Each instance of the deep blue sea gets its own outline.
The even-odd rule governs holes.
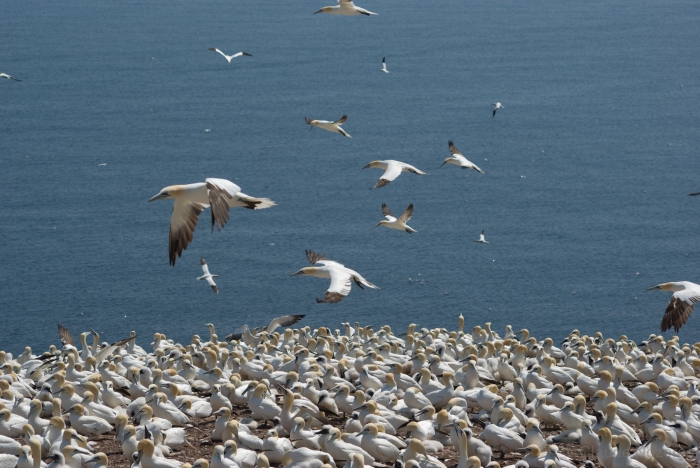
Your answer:
[[[455,327],[462,312],[469,327],[489,321],[501,333],[506,324],[558,339],[573,329],[641,340],[657,332],[670,294],[645,290],[663,281],[700,281],[700,198],[687,195],[700,190],[700,3],[696,1],[475,1],[358,0],[356,4],[380,15],[349,17],[311,14],[334,0],[270,1],[0,1],[0,69],[23,81],[0,81],[0,348],[19,353],[27,344],[38,351],[58,342],[57,323],[65,324],[76,335],[92,326],[109,342],[137,331],[144,346],[156,330],[186,343],[196,333],[209,337],[204,323],[214,322],[221,337],[244,323],[259,327],[280,314],[308,314],[300,325],[339,327],[342,321],[391,326],[399,333],[412,321],[426,327]],[[211,233],[209,211],[203,212],[193,242],[173,269],[168,263],[168,232],[172,201],[146,202],[165,186],[203,181],[207,177],[231,179],[248,195],[273,198],[279,205],[262,211],[235,209],[223,231]],[[304,249],[312,249],[357,270],[381,290],[354,290],[339,304],[317,304],[329,281],[289,275],[307,265]],[[404,174],[388,186],[370,191],[382,172],[361,167],[381,159],[396,159],[416,166],[430,175]],[[398,214],[413,202],[415,235],[373,226],[382,219],[382,202]],[[317,129],[310,133],[303,118],[335,120],[345,114],[351,139]],[[440,165],[448,155],[448,139],[487,174]],[[218,275],[219,296],[199,281],[201,255]],[[700,310],[679,333],[683,342],[700,340]],[[208,48],[252,53],[229,63]],[[489,245],[474,243],[483,228]],[[506,106],[492,118],[492,102]],[[385,55],[390,74],[378,72]]]

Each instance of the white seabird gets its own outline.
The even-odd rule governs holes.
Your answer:
[[[700,285],[686,281],[680,282],[671,282],[663,283],[647,289],[650,290],[657,290],[674,291],[674,292],[664,314],[661,325],[661,331],[663,332],[673,327],[677,333],[686,322],[692,313],[695,304],[700,301]]]
[[[206,280],[216,294],[220,294],[218,288],[213,279],[214,277],[218,277],[220,275],[212,274],[209,271],[208,266],[204,258],[202,256],[200,260],[202,268],[204,275],[195,279],[200,280],[206,279]]]
[[[340,127],[347,119],[347,115],[343,115],[341,118],[336,121],[312,120],[305,116],[306,123],[310,125],[310,131],[315,127],[323,129],[330,132],[339,133],[349,138],[352,138],[347,132]]]
[[[379,70],[385,73],[389,73],[386,66],[386,59],[384,56],[382,63],[382,68]]]
[[[266,209],[276,204],[268,198],[255,198],[242,193],[240,187],[229,180],[213,178],[209,178],[204,182],[182,185],[174,185],[163,188],[158,194],[151,198],[149,202],[165,199],[175,199],[170,223],[169,250],[170,264],[174,266],[176,260],[187,247],[192,240],[194,230],[197,224],[200,213],[207,207],[211,207],[212,231],[215,225],[219,231],[224,227],[229,218],[228,208],[242,207],[250,209]]]
[[[494,107],[492,115],[493,118],[496,114],[496,111],[499,109],[504,109],[504,106],[499,102],[497,102],[492,104]]]
[[[18,79],[17,79],[10,75],[5,73],[0,73],[0,78],[3,78],[16,81],[23,81]]]
[[[316,299],[317,303],[335,303],[339,302],[350,293],[353,280],[363,290],[363,285],[375,289],[379,289],[378,287],[366,280],[363,276],[339,263],[328,259],[319,254],[306,250],[307,258],[311,264],[322,266],[305,267],[290,276],[296,276],[307,275],[322,278],[331,278],[331,283],[323,299]]]
[[[231,55],[227,55],[217,48],[209,48],[210,51],[214,51],[222,55],[228,62],[229,63],[231,63],[231,60],[237,57],[242,56],[247,56],[252,57],[252,55],[248,53],[244,52],[239,52],[235,54]]]
[[[449,150],[453,157],[446,158],[441,167],[448,163],[453,164],[459,166],[463,169],[473,169],[483,174],[486,173],[473,163],[464,157],[458,148],[454,145],[452,141],[448,141]]]
[[[327,6],[313,13],[315,14],[320,13],[343,15],[347,16],[362,15],[370,16],[371,15],[378,15],[377,13],[371,12],[365,9],[355,6],[352,0],[338,0],[338,6]]]
[[[480,234],[480,235],[479,239],[475,240],[475,242],[484,243],[484,244],[488,244],[488,243],[485,239],[485,232],[483,229],[482,231]]]
[[[376,161],[373,161],[361,169],[372,168],[377,168],[382,169],[385,171],[373,188],[377,188],[385,186],[395,179],[403,172],[411,172],[420,175],[426,175],[426,173],[408,164],[394,160],[380,160]]]
[[[394,215],[390,210],[387,205],[383,203],[382,206],[382,212],[386,219],[379,222],[375,227],[382,226],[382,225],[388,228],[407,231],[410,234],[418,231],[410,227],[406,224],[411,218],[413,211],[413,204],[409,205],[402,215],[397,218]]]

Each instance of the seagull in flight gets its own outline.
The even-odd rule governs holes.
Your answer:
[[[393,229],[403,230],[411,234],[417,231],[405,224],[411,219],[413,211],[413,204],[410,204],[406,210],[397,219],[385,203],[382,203],[382,212],[386,219],[379,222],[375,227],[382,226]]]
[[[279,327],[286,327],[295,324],[303,319],[306,315],[287,315],[274,318],[267,327],[264,327],[264,330],[269,334]],[[238,340],[242,337],[244,330],[249,326],[244,325],[225,337],[226,341]]]
[[[694,305],[700,301],[700,285],[687,281],[673,282],[663,283],[647,289],[654,290],[675,291],[665,311],[660,327],[662,332],[664,332],[672,327],[677,333],[686,322],[692,313]]]
[[[204,275],[195,279],[200,280],[206,279],[206,280],[216,294],[220,294],[218,288],[213,279],[214,277],[218,277],[220,275],[212,274],[209,271],[208,266],[204,258],[201,256],[200,261]]]
[[[349,138],[352,138],[347,132],[340,127],[347,119],[347,115],[343,115],[341,118],[336,121],[312,120],[305,116],[306,123],[310,125],[310,131],[315,127],[323,129],[330,132],[339,133]]]
[[[240,56],[248,56],[252,57],[252,55],[248,53],[244,52],[239,52],[231,56],[227,55],[217,48],[209,48],[210,51],[214,51],[222,55],[228,62],[229,63],[231,63],[231,60]]]
[[[342,15],[346,16],[363,15],[369,16],[372,15],[378,15],[377,13],[371,12],[365,9],[355,6],[352,0],[338,0],[338,6],[327,6],[315,12],[314,14],[322,13]]]
[[[463,169],[472,169],[481,173],[484,174],[486,173],[473,163],[466,159],[452,141],[448,141],[449,150],[453,157],[446,158],[441,167],[448,163],[460,166]]]
[[[485,240],[485,232],[483,229],[480,235],[479,239],[478,239],[474,241],[477,242],[486,244],[490,243]]]
[[[300,276],[307,275],[322,278],[330,278],[331,282],[329,287],[323,299],[316,299],[317,303],[337,303],[350,293],[353,280],[361,289],[364,289],[363,285],[373,289],[380,289],[368,281],[358,273],[337,262],[327,259],[321,255],[306,249],[307,260],[312,264],[321,266],[305,267],[290,276]]]
[[[0,73],[0,78],[3,78],[20,82],[21,80],[17,79],[10,75],[5,73]]]
[[[492,104],[494,107],[492,115],[493,118],[495,116],[498,109],[504,109],[504,106],[499,102],[497,102]]]
[[[175,200],[170,223],[169,250],[170,264],[174,266],[176,260],[187,247],[193,238],[193,233],[197,224],[200,213],[211,206],[212,233],[215,225],[219,231],[225,226],[229,218],[228,208],[241,207],[251,209],[266,209],[276,204],[268,198],[261,198],[251,197],[241,192],[240,187],[229,180],[213,178],[209,178],[202,182],[184,185],[174,185],[163,188],[158,194],[151,198],[149,202],[158,200],[171,199]]]
[[[372,168],[377,168],[382,169],[385,171],[373,188],[377,188],[385,186],[395,179],[403,172],[411,172],[420,175],[425,175],[427,174],[411,165],[395,160],[381,160],[377,161],[373,161],[361,169]]]
[[[389,73],[386,66],[386,60],[384,56],[382,63],[382,68],[379,70],[385,73]]]

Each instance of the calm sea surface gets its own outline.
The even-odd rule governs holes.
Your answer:
[[[462,312],[469,328],[490,320],[500,333],[506,324],[529,328],[536,336],[561,338],[573,328],[642,340],[657,331],[670,294],[644,290],[665,281],[700,281],[700,198],[687,195],[700,190],[700,4],[696,1],[357,1],[380,16],[342,17],[311,14],[334,0],[272,1],[6,1],[0,2],[0,70],[24,81],[0,81],[0,348],[19,353],[28,344],[38,351],[57,341],[56,324],[63,323],[77,335],[91,326],[112,342],[136,329],[144,346],[156,331],[185,342],[195,333],[208,336],[204,323],[214,322],[221,336],[243,324],[262,325],[279,314],[308,314],[302,325],[339,327],[342,321],[392,325],[398,333],[408,325],[455,327]],[[168,265],[168,228],[172,202],[146,202],[167,185],[203,181],[206,177],[230,178],[249,195],[273,198],[279,205],[265,211],[234,210],[224,230],[210,234],[208,211],[203,214],[193,242],[174,268]],[[329,282],[289,275],[307,265],[303,250],[312,249],[355,269],[382,289],[360,291],[357,287],[340,305],[316,304]],[[382,172],[361,167],[378,159],[400,159],[430,174],[423,176],[405,173],[387,187],[369,191]],[[380,220],[383,201],[398,215],[413,202],[415,235],[372,227]],[[306,127],[304,117],[334,120],[346,113],[349,138]],[[487,174],[444,166],[449,139]],[[219,296],[198,280],[202,255],[218,275]],[[700,340],[700,310],[679,333],[683,341]],[[229,63],[207,48],[252,54]],[[474,243],[483,228],[490,245]],[[378,72],[384,55],[391,74]],[[492,102],[506,106],[492,118]]]

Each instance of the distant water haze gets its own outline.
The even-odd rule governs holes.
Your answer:
[[[500,334],[507,323],[559,341],[575,328],[616,338],[623,333],[639,342],[658,330],[670,294],[645,289],[665,281],[700,281],[700,199],[687,195],[700,190],[700,51],[700,5],[695,1],[533,1],[445,2],[364,0],[358,4],[380,16],[343,17],[311,14],[335,0],[271,1],[66,2],[0,2],[0,70],[23,81],[0,81],[0,195],[0,348],[17,353],[29,344],[37,352],[59,343],[56,325],[62,322],[76,335],[92,326],[109,342],[139,332],[138,344],[147,346],[156,330],[185,343],[196,333],[208,338],[207,322],[215,323],[220,338],[244,323],[259,327],[280,314],[307,314],[300,325],[340,327],[340,322],[391,325],[398,334],[413,321],[421,326],[455,328],[461,312],[469,329],[488,320]],[[259,211],[235,209],[223,231],[211,233],[209,211],[203,212],[193,242],[173,268],[167,263],[171,201],[146,202],[167,185],[204,181],[208,176],[232,180],[248,195],[273,199],[279,206]],[[315,304],[329,286],[327,280],[289,275],[308,264],[303,250],[312,249],[357,270],[381,290],[354,290],[339,304]],[[429,173],[425,177],[406,173],[387,186],[372,190],[380,172],[360,169],[373,160],[397,159]],[[397,212],[414,203],[411,225],[418,234],[375,228],[384,202]],[[310,132],[303,118],[334,120],[345,114],[351,139],[317,129]],[[448,155],[448,139],[487,174],[441,165]],[[682,341],[698,341],[700,321],[697,311],[679,334]],[[201,280],[200,256],[217,275],[218,296]],[[253,54],[226,62],[208,48]],[[473,242],[485,229],[489,245]],[[391,74],[378,71],[385,55]],[[505,106],[492,117],[493,102]]]

